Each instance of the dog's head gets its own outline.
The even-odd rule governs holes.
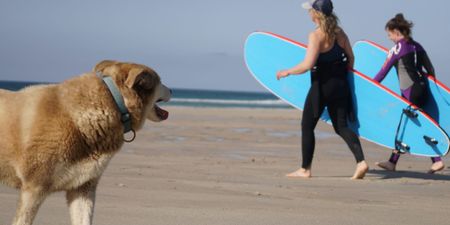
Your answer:
[[[142,126],[145,118],[155,122],[159,122],[167,119],[169,113],[157,105],[158,102],[166,102],[170,100],[171,94],[171,90],[161,83],[160,78],[156,72],[150,68],[144,65],[105,60],[99,63],[95,66],[94,71],[106,75],[111,76],[121,91],[128,109],[130,112],[134,121],[138,127]]]

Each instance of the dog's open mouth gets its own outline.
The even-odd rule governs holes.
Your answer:
[[[169,114],[169,112],[163,109],[156,105],[154,106],[156,114],[157,115],[159,119],[164,120],[166,120],[168,118]]]

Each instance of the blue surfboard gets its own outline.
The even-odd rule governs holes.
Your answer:
[[[438,80],[431,76],[428,76],[428,86],[431,94],[428,96],[427,103],[422,109],[436,121],[447,134],[450,134],[450,89]],[[371,41],[363,40],[365,41],[359,41],[352,47],[355,55],[355,69],[363,73],[372,78],[374,78],[377,73],[382,67],[387,57],[388,51],[389,50]],[[401,95],[400,91],[399,82],[395,68],[394,66],[381,83],[386,87],[398,94]]]
[[[355,71],[349,71],[348,78],[351,89],[357,121],[349,124],[352,129],[361,137],[367,140],[392,149],[400,145],[403,150],[415,155],[428,156],[443,156],[449,151],[449,139],[447,135],[430,116],[419,111],[412,110],[410,116],[402,113],[411,104],[397,94],[373,81],[362,73]],[[302,110],[311,85],[310,72],[295,76],[290,76],[279,81],[276,78],[276,72],[282,69],[292,68],[304,59],[306,52],[306,45],[272,33],[264,32],[256,32],[249,35],[246,41],[244,49],[244,57],[248,70],[261,85],[284,101],[296,108]],[[329,122],[328,114],[324,113],[320,119]]]

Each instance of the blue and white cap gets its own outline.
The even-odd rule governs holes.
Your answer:
[[[310,1],[303,3],[302,6],[305,9],[314,9],[320,12],[321,12],[327,16],[329,16],[332,14],[333,10],[333,4],[331,0],[310,0]]]

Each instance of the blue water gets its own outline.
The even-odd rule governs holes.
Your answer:
[[[171,101],[168,103],[163,103],[160,105],[182,106],[205,107],[228,107],[251,108],[292,108],[292,107],[280,100],[275,96],[269,93],[246,92],[228,91],[200,90],[186,89],[172,89],[173,92]],[[13,90],[15,91],[31,85],[41,84],[43,83],[31,82],[0,81],[0,88],[4,89]]]

